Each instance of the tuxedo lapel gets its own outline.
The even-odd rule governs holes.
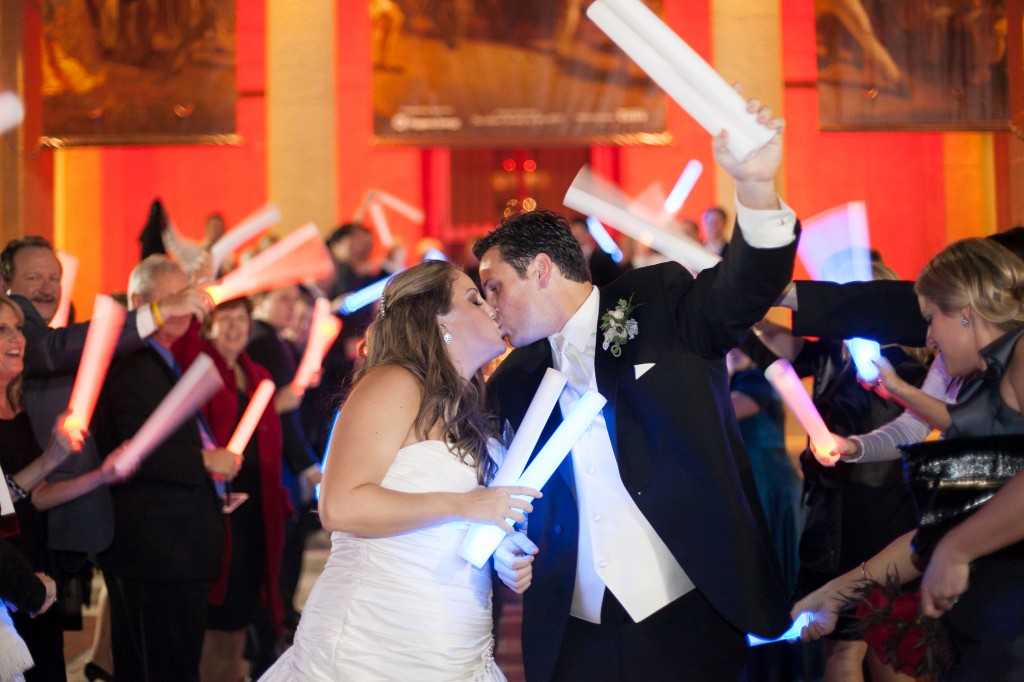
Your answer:
[[[603,334],[600,328],[602,313],[614,307],[615,297],[607,295],[605,290],[601,290],[600,299],[601,307],[597,325],[594,364],[598,391],[607,401],[602,411],[613,450],[617,457],[619,450],[617,440],[615,413],[616,394],[618,389],[619,376],[622,364],[629,355],[628,343],[622,346],[623,354],[617,358],[602,348]]]

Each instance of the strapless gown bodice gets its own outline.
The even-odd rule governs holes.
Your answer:
[[[454,522],[385,537],[369,538],[334,531],[329,559],[306,602],[293,645],[262,679],[267,681],[336,680],[505,681],[505,677],[493,662],[490,566],[479,570],[457,555],[469,524]],[[406,493],[467,492],[478,486],[474,467],[460,461],[443,441],[423,441],[399,450],[381,485],[386,488]]]

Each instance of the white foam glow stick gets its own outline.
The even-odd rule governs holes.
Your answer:
[[[554,407],[567,381],[567,377],[562,373],[552,368],[548,368],[511,442],[504,458],[489,486],[504,486],[513,485],[521,476]],[[460,550],[460,555],[471,561],[484,551],[493,540],[495,530],[504,535],[500,528],[483,524],[474,524],[470,528]],[[482,547],[474,552],[473,547]],[[484,557],[479,566],[487,559]]]
[[[629,200],[618,187],[592,173],[588,167],[584,166],[573,181],[563,200],[564,205],[586,215],[591,215],[614,227],[625,234],[676,261],[693,271],[699,271],[717,264],[722,258],[709,252],[696,242],[688,238],[673,235],[657,227],[649,221],[624,208],[629,204]]]
[[[296,395],[302,395],[307,389],[315,373],[321,368],[325,355],[340,333],[342,326],[341,321],[330,312],[330,301],[325,298],[319,298],[315,301],[308,341],[291,386]]]
[[[17,127],[24,120],[24,108],[20,100],[14,92],[4,92],[0,94],[0,133],[4,133],[10,129]]]
[[[802,628],[809,626],[813,619],[813,613],[806,611],[799,614],[789,629],[777,638],[771,639],[763,639],[752,634],[747,635],[748,646],[753,647],[776,642],[793,640],[799,638]]]
[[[664,203],[664,210],[671,214],[677,213],[681,208],[685,202],[703,171],[703,164],[694,158],[688,162],[672,190]]]
[[[69,403],[70,414],[65,418],[64,427],[72,439],[81,442],[83,433],[89,426],[98,396],[107,373],[126,315],[124,308],[111,297],[97,294]]]
[[[263,379],[258,385],[225,449],[235,454],[239,455],[243,454],[267,406],[275,394],[275,383],[269,379]]]
[[[779,359],[766,368],[765,375],[768,380],[778,391],[786,404],[808,434],[811,444],[811,450],[820,463],[826,466],[832,466],[839,460],[839,455],[830,455],[837,447],[837,443],[829,431],[792,366],[787,359]]]
[[[146,457],[183,423],[200,409],[216,391],[223,387],[223,382],[210,357],[201,352],[173,387],[125,447],[110,456],[115,458],[113,465],[118,477],[124,478],[131,474]]]
[[[588,390],[581,397],[565,417],[563,421],[514,485],[541,490],[582,435],[586,431],[607,402],[597,391]],[[463,546],[460,555],[479,569],[485,564],[501,542],[506,532],[500,527],[493,525],[474,524],[471,528],[482,527],[471,546]]]
[[[390,248],[394,242],[386,216],[382,206],[375,201],[370,204],[369,209],[374,228],[382,244],[386,248]]]
[[[215,273],[219,269],[220,265],[233,251],[248,241],[264,233],[281,220],[281,212],[274,203],[267,203],[249,215],[224,234],[211,248]]]
[[[220,281],[204,288],[216,304],[260,292],[297,284],[304,281],[326,279],[334,275],[333,262],[318,229],[311,223],[307,223],[268,248],[225,275]]]
[[[377,190],[375,193],[376,200],[380,203],[403,215],[410,220],[417,223],[423,222],[424,218],[423,211],[385,191]]]
[[[75,281],[79,267],[79,259],[75,256],[62,251],[57,251],[56,255],[62,267],[61,280],[61,298],[57,309],[48,326],[52,328],[59,328],[67,326]]]
[[[717,72],[667,26],[640,0],[595,0],[587,10],[587,15],[603,31],[710,134],[716,135],[723,129],[728,130],[728,147],[733,156],[744,162],[774,137],[775,133],[756,122],[756,115],[747,112],[745,101]]]
[[[858,376],[865,381],[872,382],[879,377],[879,372],[873,361],[880,359],[880,344],[872,340],[858,337],[854,337],[845,341],[857,370]]]

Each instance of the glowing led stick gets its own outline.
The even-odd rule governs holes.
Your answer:
[[[394,275],[382,279],[359,290],[350,294],[344,298],[339,307],[339,312],[344,315],[350,314],[379,299],[386,285]]]
[[[79,267],[79,259],[71,254],[57,250],[56,255],[62,267],[61,278],[61,298],[57,309],[48,326],[52,328],[58,328],[67,326],[75,281]]]
[[[0,94],[0,133],[3,133],[10,129],[14,128],[20,124],[24,118],[24,108],[21,102],[15,93],[11,92],[4,92]]]
[[[672,235],[626,208],[630,201],[618,187],[592,173],[588,167],[584,166],[573,181],[563,200],[564,205],[586,215],[591,215],[655,250],[676,261],[693,271],[699,271],[717,264],[722,258],[709,252],[696,242],[688,238]]]
[[[703,171],[703,166],[700,161],[693,159],[688,162],[670,194],[666,199],[664,203],[664,210],[670,214],[674,214],[679,211],[685,202]]]
[[[623,257],[623,253],[617,244],[607,231],[602,223],[596,218],[591,216],[586,219],[586,224],[591,235],[600,248],[611,256],[614,262],[618,263],[622,261]]]
[[[390,248],[394,242],[392,234],[382,206],[375,201],[370,204],[369,210],[375,230],[382,244],[386,248]]]
[[[125,447],[111,455],[115,471],[121,479],[131,474],[150,453],[183,423],[200,409],[216,391],[223,387],[223,382],[210,357],[201,352]]]
[[[237,455],[243,454],[267,406],[275,394],[275,383],[269,379],[263,379],[258,385],[228,443],[226,449]]]
[[[786,404],[809,435],[812,451],[819,462],[826,466],[833,466],[840,457],[830,455],[837,447],[837,443],[829,431],[792,366],[786,359],[779,359],[771,364],[765,371],[765,376],[778,391]]]
[[[274,203],[267,203],[245,218],[222,236],[210,249],[214,266],[214,273],[218,270],[222,262],[236,249],[252,239],[264,233],[281,220],[281,212]]]
[[[546,423],[567,381],[566,375],[552,368],[548,367],[496,473],[489,486],[512,486],[522,475],[530,455],[534,450]],[[488,547],[495,537],[501,538],[505,533],[498,527],[484,524],[474,524],[470,528],[460,550],[460,556],[480,566],[488,558],[479,556]],[[496,537],[494,531],[500,532]]]
[[[794,640],[800,637],[800,634],[803,628],[809,626],[813,619],[813,613],[806,611],[799,614],[789,629],[777,638],[773,639],[763,639],[752,634],[747,635],[748,646],[753,647],[776,642]]]
[[[64,419],[64,427],[73,441],[80,443],[83,438],[82,434],[89,426],[98,396],[111,361],[126,315],[124,308],[111,297],[97,294],[69,403],[70,414]]]
[[[873,361],[880,359],[880,344],[872,340],[856,337],[845,341],[857,370],[858,376],[865,381],[871,382],[878,378],[879,372]]]
[[[321,368],[325,355],[340,333],[342,326],[341,321],[330,312],[330,301],[325,298],[319,298],[315,301],[308,341],[295,376],[291,384],[291,388],[296,395],[303,395],[317,370]]]
[[[376,199],[382,204],[401,214],[410,220],[419,223],[424,220],[424,214],[421,210],[399,199],[393,195],[387,192],[379,190],[375,192]]]
[[[596,0],[587,10],[587,15],[603,31],[710,134],[716,135],[723,129],[728,131],[728,149],[737,160],[745,161],[774,137],[775,133],[757,122],[756,115],[747,112],[744,99],[640,0]]]
[[[315,225],[308,223],[287,236],[225,275],[220,281],[205,288],[215,304],[261,292],[297,284],[309,280],[327,279],[334,275],[334,266],[323,240]]]
[[[565,417],[563,421],[514,485],[541,490],[576,443],[604,407],[606,400],[596,391],[588,390],[581,397]],[[474,524],[471,529],[482,526],[472,545],[468,547],[464,545],[459,555],[479,568],[485,564],[503,539],[505,532],[501,527],[493,525]]]

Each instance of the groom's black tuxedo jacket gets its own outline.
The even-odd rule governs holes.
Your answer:
[[[598,329],[595,368],[599,392],[608,400],[604,413],[624,486],[695,585],[725,619],[741,631],[775,636],[788,626],[785,590],[772,552],[751,471],[732,408],[724,356],[765,313],[790,279],[797,242],[777,249],[756,249],[746,244],[738,230],[725,261],[694,279],[682,266],[672,262],[631,271],[600,291],[600,315],[614,308],[620,299],[632,299],[639,334],[624,344],[620,358],[601,348],[602,332]],[[571,607],[577,563],[578,510],[575,502],[571,461],[568,457],[543,490],[529,518],[528,535],[538,546],[532,585],[524,596],[523,649],[527,676],[532,682],[551,678]],[[546,369],[554,363],[547,338],[512,352],[491,377],[487,388],[502,421],[518,427]],[[538,450],[561,420],[557,409],[542,434]],[[648,363],[655,365],[637,379],[635,366]]]

